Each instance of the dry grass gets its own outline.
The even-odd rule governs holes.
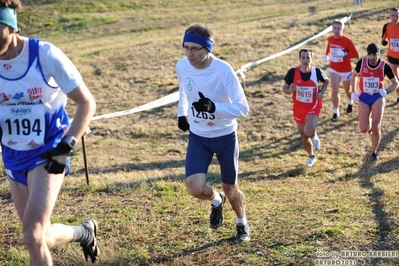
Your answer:
[[[358,132],[357,111],[350,115],[342,115],[339,122],[331,124],[332,106],[329,96],[325,101],[318,128],[322,144],[317,163],[313,168],[305,169],[306,155],[303,149],[292,117],[290,98],[281,92],[282,80],[289,68],[298,64],[296,51],[247,71],[246,90],[251,111],[248,117],[239,121],[240,153],[240,185],[247,198],[247,213],[252,232],[252,241],[238,246],[229,241],[234,233],[234,216],[230,206],[225,208],[225,225],[216,232],[208,228],[209,203],[197,200],[187,194],[184,183],[184,163],[187,134],[178,131],[176,120],[177,103],[126,116],[91,122],[91,135],[85,136],[90,175],[90,186],[86,187],[81,147],[74,152],[72,175],[66,179],[52,220],[72,224],[79,223],[88,216],[96,218],[101,226],[99,239],[103,255],[98,265],[313,265],[317,251],[370,250],[399,250],[397,183],[399,154],[397,150],[397,107],[387,106],[383,123],[383,137],[380,147],[380,161],[375,163],[365,160],[370,148],[370,137]],[[329,26],[333,19],[343,17],[352,10],[352,1],[288,1],[224,1],[160,1],[135,2],[119,0],[100,1],[42,1],[35,6],[28,6],[20,18],[24,33],[51,41],[64,50],[80,69],[98,102],[97,115],[130,109],[175,92],[178,86],[174,67],[177,60],[183,56],[180,46],[184,29],[193,22],[205,22],[215,33],[215,54],[231,63],[235,69],[250,62],[269,56],[304,40]],[[363,56],[367,43],[378,42],[382,26],[388,19],[388,9],[398,3],[394,1],[364,1],[362,6],[356,8],[354,16],[345,30]],[[8,191],[8,185],[4,177],[0,181],[2,219],[0,223],[0,264],[26,265],[28,256],[22,242],[21,231]],[[80,247],[74,244],[53,250],[55,265],[83,265]],[[327,69],[322,61],[327,35],[308,44],[316,53],[315,65]],[[398,265],[399,259],[358,259],[358,265]],[[209,182],[219,189],[218,169],[216,162],[210,168]],[[390,93],[387,103],[392,104],[395,97]]]

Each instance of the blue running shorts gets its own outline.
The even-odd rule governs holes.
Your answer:
[[[32,163],[25,168],[21,170],[15,170],[5,169],[5,170],[7,174],[10,179],[16,182],[24,185],[27,186],[27,181],[28,173],[35,168],[46,163],[47,159],[42,158],[38,155],[33,161],[32,159]],[[70,168],[70,157],[68,157],[67,162],[65,169],[65,175],[69,174]]]
[[[375,102],[382,97],[379,93],[375,93],[371,95],[367,93],[361,93],[361,95],[359,97],[359,101],[360,101],[370,106],[371,107],[374,103]]]
[[[214,154],[215,154],[220,165],[221,179],[222,183],[233,185],[237,183],[238,173],[239,149],[238,139],[235,132],[224,136],[212,138],[201,137],[191,132],[190,131],[188,142],[185,167],[186,167],[186,177],[199,173],[207,174],[209,166],[212,160]]]

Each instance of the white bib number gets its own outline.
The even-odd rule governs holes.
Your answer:
[[[390,47],[392,51],[399,52],[399,39],[390,39]]]
[[[14,106],[1,106],[0,109],[4,120],[1,121],[1,127],[3,131],[2,140],[2,144],[12,149],[21,151],[34,149],[40,146],[44,145],[45,126],[44,109],[43,105],[16,105]]]
[[[373,77],[364,77],[363,80],[363,89],[365,93],[373,94],[379,92],[379,88],[380,82],[379,78]]]
[[[341,52],[343,51],[339,48],[331,48],[330,51],[330,60],[333,62],[343,62],[343,56],[339,54],[343,53]]]
[[[296,89],[296,99],[301,102],[306,103],[312,103],[313,95],[314,88],[312,87],[307,87],[297,86]]]
[[[218,121],[217,117],[212,113],[206,112],[200,112],[196,111],[194,107],[191,107],[192,112],[195,123],[199,123],[208,125],[209,126],[214,126]]]

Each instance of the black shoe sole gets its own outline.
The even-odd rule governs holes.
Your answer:
[[[82,246],[86,262],[88,262],[95,263],[100,253],[100,251],[97,243],[97,239],[98,226],[97,222],[93,219],[89,219],[93,222],[94,226],[93,231],[94,237],[93,242],[86,246]]]

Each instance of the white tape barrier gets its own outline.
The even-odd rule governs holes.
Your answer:
[[[114,117],[130,114],[147,110],[165,105],[178,101],[179,96],[179,92],[175,92],[162,98],[129,110],[122,111],[103,115],[93,117],[91,120],[96,120]]]
[[[255,61],[249,63],[245,65],[241,66],[242,67],[235,72],[240,75],[243,80],[245,81],[245,71],[268,61],[286,54],[304,45],[309,42],[322,36],[332,31],[332,26],[330,25],[329,27],[310,38],[309,38],[302,42],[287,49],[275,54],[265,58]],[[352,13],[349,17],[345,17],[340,20],[343,24],[350,20]]]
[[[143,111],[169,104],[178,101],[179,96],[179,92],[175,92],[162,98],[129,110],[122,111],[93,117],[91,121],[97,120],[116,117],[130,114]],[[255,61],[249,63],[240,67],[241,68],[235,72],[240,75],[245,82],[245,71],[277,57],[281,56],[290,52],[309,42],[326,34],[332,30],[332,26],[330,26],[319,33],[308,39],[300,43],[285,50],[265,58]],[[355,1],[351,14],[341,19],[342,23],[345,23],[350,20],[354,11],[355,5],[358,5],[356,0]]]

